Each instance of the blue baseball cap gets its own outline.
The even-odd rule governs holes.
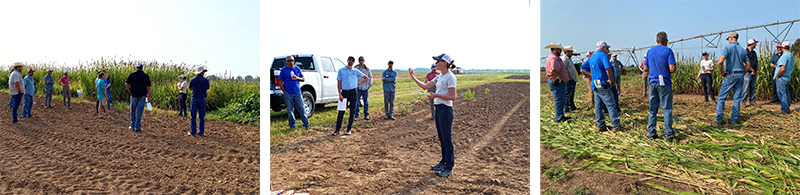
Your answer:
[[[357,59],[360,60],[364,60],[364,58],[365,57],[361,56]]]

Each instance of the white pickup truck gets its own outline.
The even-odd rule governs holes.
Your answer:
[[[338,70],[346,66],[341,60],[332,57],[309,54],[301,54],[299,55],[293,55],[296,64],[302,71],[305,81],[300,83],[300,87],[304,103],[305,111],[308,117],[312,116],[317,106],[323,106],[329,103],[336,103],[338,100],[337,80],[336,79]],[[287,56],[279,56],[274,58],[270,71],[270,105],[271,111],[279,111],[286,108],[283,92],[277,84],[280,71],[286,64],[285,60]]]

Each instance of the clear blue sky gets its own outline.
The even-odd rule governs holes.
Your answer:
[[[10,65],[17,61],[26,62],[51,62],[56,61],[58,65],[76,66],[79,60],[84,61],[109,56],[124,56],[139,60],[157,60],[161,62],[184,62],[188,64],[207,64],[210,73],[215,74],[229,70],[234,76],[259,75],[260,23],[259,0],[201,0],[195,1],[181,0],[159,1],[152,0],[134,1],[112,1],[81,0],[77,1],[0,1],[3,12],[0,23],[3,29],[0,34],[0,65]]]
[[[655,45],[655,35],[660,31],[666,31],[670,41],[716,32],[800,18],[800,1],[692,1],[604,1],[544,0],[541,2],[541,29],[540,55],[545,58],[549,51],[542,48],[551,42],[560,42],[564,46],[571,45],[578,51],[594,50],[595,42],[603,40],[612,46],[611,50]],[[679,43],[675,43],[672,47],[673,51],[699,57],[702,50],[720,54],[721,48],[703,48],[699,39]],[[769,33],[763,28],[738,31],[740,44],[745,47],[747,38],[754,38],[760,41],[770,38]],[[786,39],[791,42],[800,37],[800,22],[795,22]],[[788,24],[768,27],[775,35],[783,30]],[[719,44],[723,46],[728,45],[725,39],[728,34],[722,34]],[[645,50],[636,52],[640,61]],[[625,63],[627,58],[618,59],[627,65],[633,62]],[[544,66],[543,60],[539,60],[540,66]]]

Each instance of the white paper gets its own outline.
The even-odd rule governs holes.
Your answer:
[[[146,101],[148,101],[146,105],[147,109],[150,111],[152,111],[152,106],[150,102],[149,103],[149,98],[146,98]]]
[[[664,86],[665,84],[664,79],[662,75],[659,75],[659,84],[660,86]]]
[[[418,89],[417,88],[417,93],[419,93],[425,95],[431,95],[429,93],[422,91]]]
[[[346,109],[347,99],[345,98],[343,98],[343,100],[338,102],[337,106],[337,110],[341,111],[345,111]]]

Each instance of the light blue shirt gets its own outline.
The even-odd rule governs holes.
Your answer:
[[[623,68],[623,64],[618,60],[612,60],[614,59],[610,60],[611,65],[614,67],[614,71],[613,73],[615,78],[619,78],[621,75],[621,69]]]
[[[45,89],[52,90],[53,90],[54,78],[52,76],[48,75],[47,74],[44,78],[45,84]]]
[[[780,69],[780,66],[784,66],[786,67],[783,74],[779,78],[790,79],[794,68],[795,61],[793,56],[789,51],[785,51],[778,60],[776,67],[774,71],[774,76],[775,74],[776,76]]]
[[[365,74],[355,68],[351,69],[347,69],[347,67],[346,67],[339,69],[337,76],[337,80],[342,82],[341,83],[341,89],[344,90],[351,90],[356,88],[359,78],[364,78],[362,77],[366,75]]]
[[[357,86],[358,88],[358,90],[367,90],[371,87],[373,83],[372,80],[372,76],[371,72],[369,68],[362,68],[358,66],[354,66],[353,70],[354,69],[356,69],[360,71],[364,74],[367,75],[369,80],[368,81]],[[363,77],[359,77],[358,80],[359,82],[363,80]]]
[[[746,50],[740,46],[738,42],[733,42],[724,48],[721,55],[726,56],[725,65],[725,71],[735,72],[738,71],[744,71],[745,69],[743,62],[749,61]]]
[[[397,75],[397,72],[393,70],[389,70],[387,69],[382,73],[382,77],[383,77],[385,81],[383,83],[383,90],[389,92],[395,92],[396,90],[396,83],[395,83]]]
[[[35,90],[34,81],[32,77],[30,76],[26,76],[23,80],[24,88],[26,96],[27,95],[34,96],[35,94]]]

